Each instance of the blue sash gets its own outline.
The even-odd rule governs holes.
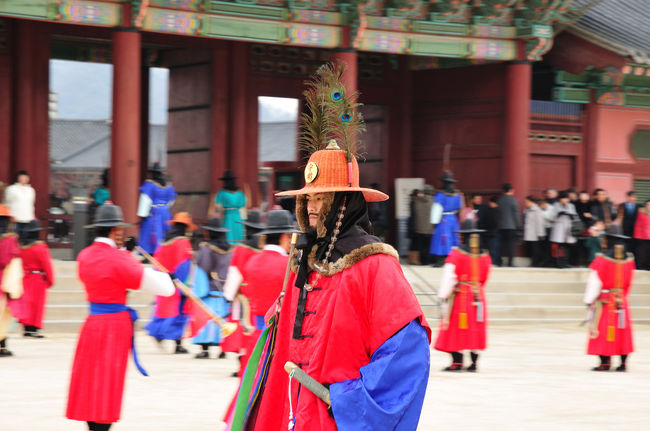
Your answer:
[[[100,303],[90,302],[90,315],[98,315],[120,313],[118,312],[128,311],[133,324],[138,320],[138,315],[136,310],[123,304],[111,303]],[[138,370],[142,375],[147,376],[149,375],[139,362],[135,345],[134,331],[132,334],[132,340],[131,347],[134,362]],[[133,332],[135,328],[132,324]]]

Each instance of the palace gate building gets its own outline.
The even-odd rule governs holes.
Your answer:
[[[637,189],[644,198],[650,197],[650,11],[645,0],[373,0],[362,1],[312,0],[0,0],[0,180],[8,182],[18,168],[29,170],[37,192],[50,189],[50,158],[48,150],[48,67],[50,58],[113,63],[113,82],[110,167],[112,199],[124,208],[127,220],[134,221],[140,182],[144,179],[148,162],[148,67],[167,67],[170,72],[167,168],[182,197],[196,196],[193,212],[203,218],[210,195],[218,189],[223,171],[229,169],[251,187],[254,201],[301,180],[301,157],[260,166],[258,162],[258,96],[301,98],[304,80],[324,61],[338,58],[347,62],[346,85],[360,91],[368,126],[362,170],[363,186],[375,182],[391,194],[395,177],[422,177],[435,185],[443,168],[443,152],[449,147],[449,164],[462,190],[489,194],[497,192],[502,182],[514,183],[519,197],[550,187],[606,188],[617,202],[627,190]],[[37,204],[37,216],[45,219],[48,203],[43,193]],[[259,187],[269,171],[271,175],[269,187]]]

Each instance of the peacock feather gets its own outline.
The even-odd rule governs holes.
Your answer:
[[[337,143],[347,154],[348,161],[357,156],[358,146],[358,137],[365,129],[362,114],[357,110],[362,104],[355,102],[359,96],[358,92],[348,93],[342,81],[342,77],[346,67],[345,63],[339,61],[335,63],[329,62],[320,67],[312,78],[306,82],[306,88],[303,93],[307,110],[301,114],[301,135],[299,143],[301,148],[309,154],[325,148],[331,139],[335,139]]]

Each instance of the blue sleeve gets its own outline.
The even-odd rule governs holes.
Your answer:
[[[428,381],[430,357],[429,343],[426,332],[417,320],[413,320],[380,346],[371,357],[370,363],[360,369],[361,377],[331,384],[330,393],[333,415],[339,431],[381,431],[385,430],[400,431],[411,431],[417,428]]]
[[[170,202],[176,199],[177,195],[177,193],[172,185],[169,185],[168,188],[168,202]]]
[[[149,181],[145,181],[139,188],[140,192],[144,194],[145,194],[151,198],[153,198],[152,187],[156,187]]]

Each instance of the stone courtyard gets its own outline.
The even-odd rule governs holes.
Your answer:
[[[481,358],[479,374],[440,372],[449,360],[447,355],[432,350],[430,378],[419,430],[455,429],[460,430],[622,430],[645,429],[650,421],[650,389],[647,384],[650,380],[650,326],[637,324],[635,335],[637,352],[630,357],[628,373],[596,373],[589,371],[597,360],[584,355],[586,332],[576,324],[572,324],[516,325],[495,325],[489,329],[489,348]],[[137,343],[141,358],[151,377],[140,376],[131,364],[128,372],[122,418],[112,429],[119,431],[175,431],[179,430],[216,431],[223,429],[220,419],[237,385],[237,381],[229,375],[238,367],[234,355],[224,359],[197,360],[190,355],[172,355],[170,343],[163,352],[145,334],[139,333]],[[26,339],[14,334],[9,343],[16,356],[0,360],[0,380],[2,387],[0,398],[0,428],[4,431],[58,431],[85,430],[85,425],[64,419],[69,373],[76,340],[76,334],[50,333],[42,340]]]

